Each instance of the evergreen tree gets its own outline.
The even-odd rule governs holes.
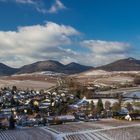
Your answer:
[[[13,116],[12,114],[9,120],[9,129],[14,129],[15,127],[15,121]]]
[[[75,96],[76,96],[76,98],[80,99],[81,97],[81,92],[82,91],[78,90]]]
[[[119,109],[120,111],[121,109],[122,101],[123,97],[124,96],[120,95],[118,97]]]
[[[104,110],[103,105],[102,99],[100,98],[97,103],[97,113],[102,114],[100,113]]]
[[[93,100],[92,100],[89,105],[89,109],[91,114],[92,114],[95,108],[95,106]]]
[[[16,102],[13,97],[12,97],[10,101],[11,105],[11,106],[15,106],[16,104]]]

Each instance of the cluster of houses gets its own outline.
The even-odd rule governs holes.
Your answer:
[[[74,121],[75,117],[70,113],[68,113],[67,109],[71,103],[75,102],[77,99],[71,94],[66,94],[67,90],[63,90],[63,93],[60,89],[59,93],[55,91],[46,91],[42,90],[38,91],[32,90],[20,90],[15,87],[11,88],[13,89],[7,88],[1,89],[0,94],[0,128],[9,128],[11,123],[10,121],[14,121],[14,126],[18,127],[29,126],[44,125],[54,123],[61,123],[65,121]]]
[[[85,97],[82,99],[78,99],[74,94],[70,93],[68,88],[58,89],[60,90],[53,89],[45,91],[43,90],[38,91],[32,90],[20,90],[15,87],[15,86],[11,89],[9,88],[5,88],[1,89],[0,94],[0,128],[4,129],[8,128],[34,126],[46,125],[63,123],[69,121],[75,121],[79,120],[86,121],[98,120],[99,116],[99,114],[95,112],[93,114],[93,105],[89,105],[90,101],[85,98]],[[112,114],[111,110],[107,110],[107,116],[111,118],[113,114]],[[91,112],[92,113],[87,113],[87,112]],[[125,115],[127,115],[127,111]]]

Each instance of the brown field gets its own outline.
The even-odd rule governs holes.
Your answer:
[[[99,70],[96,70],[92,71],[90,73],[90,71],[78,74],[79,75],[73,75],[73,77],[74,77],[80,82],[84,84],[90,83],[93,84],[103,84],[108,85],[112,84],[112,85],[124,83],[133,83],[133,81],[135,77],[136,76],[140,74],[140,72],[133,71],[129,72],[130,71],[123,72],[119,71],[121,72],[110,72]]]
[[[106,85],[104,86],[111,85],[117,85],[123,83],[133,83],[134,77],[140,73],[134,72],[110,72],[102,71],[98,70],[100,71],[93,71],[90,73],[87,72],[73,75],[68,76],[69,78],[73,77],[73,78],[77,79],[77,81],[84,85],[93,84],[98,85]],[[35,73],[30,73],[32,74],[23,74],[10,76],[0,77],[0,87],[8,86],[12,87],[11,86],[15,85],[20,88],[24,88],[22,89],[28,88],[32,89],[33,88],[38,89],[42,89],[42,88],[46,89],[50,87],[55,85],[57,83],[57,79],[58,79],[66,76],[54,75],[47,75]]]
[[[43,89],[47,89],[55,85],[56,85],[57,81],[57,79],[58,78],[49,76],[41,75],[21,75],[17,76],[13,76],[1,77],[0,80],[0,88],[3,87],[12,87],[13,85],[20,89],[34,89],[38,90]]]

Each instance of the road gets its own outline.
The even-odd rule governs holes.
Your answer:
[[[126,94],[127,93],[138,91],[140,91],[140,85],[139,87],[135,87],[123,88],[111,90],[105,91],[100,91],[97,93],[105,94],[109,94],[109,93],[113,94],[114,93],[121,92]]]

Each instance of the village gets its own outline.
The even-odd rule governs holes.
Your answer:
[[[0,106],[1,104],[0,113],[0,128],[1,130],[25,128],[28,127],[47,126],[57,124],[63,124],[69,122],[80,122],[78,121],[89,122],[100,121],[101,119],[108,118],[112,118],[131,121],[136,120],[138,121],[140,116],[140,106],[139,102],[140,98],[135,95],[130,97],[124,96],[120,92],[112,94],[98,94],[99,88],[96,90],[88,87],[84,87],[80,85],[72,79],[64,80],[61,79],[56,86],[52,87],[47,90],[30,90],[28,89],[24,90],[18,89],[15,85],[11,88],[7,87],[1,88],[0,95]]]

